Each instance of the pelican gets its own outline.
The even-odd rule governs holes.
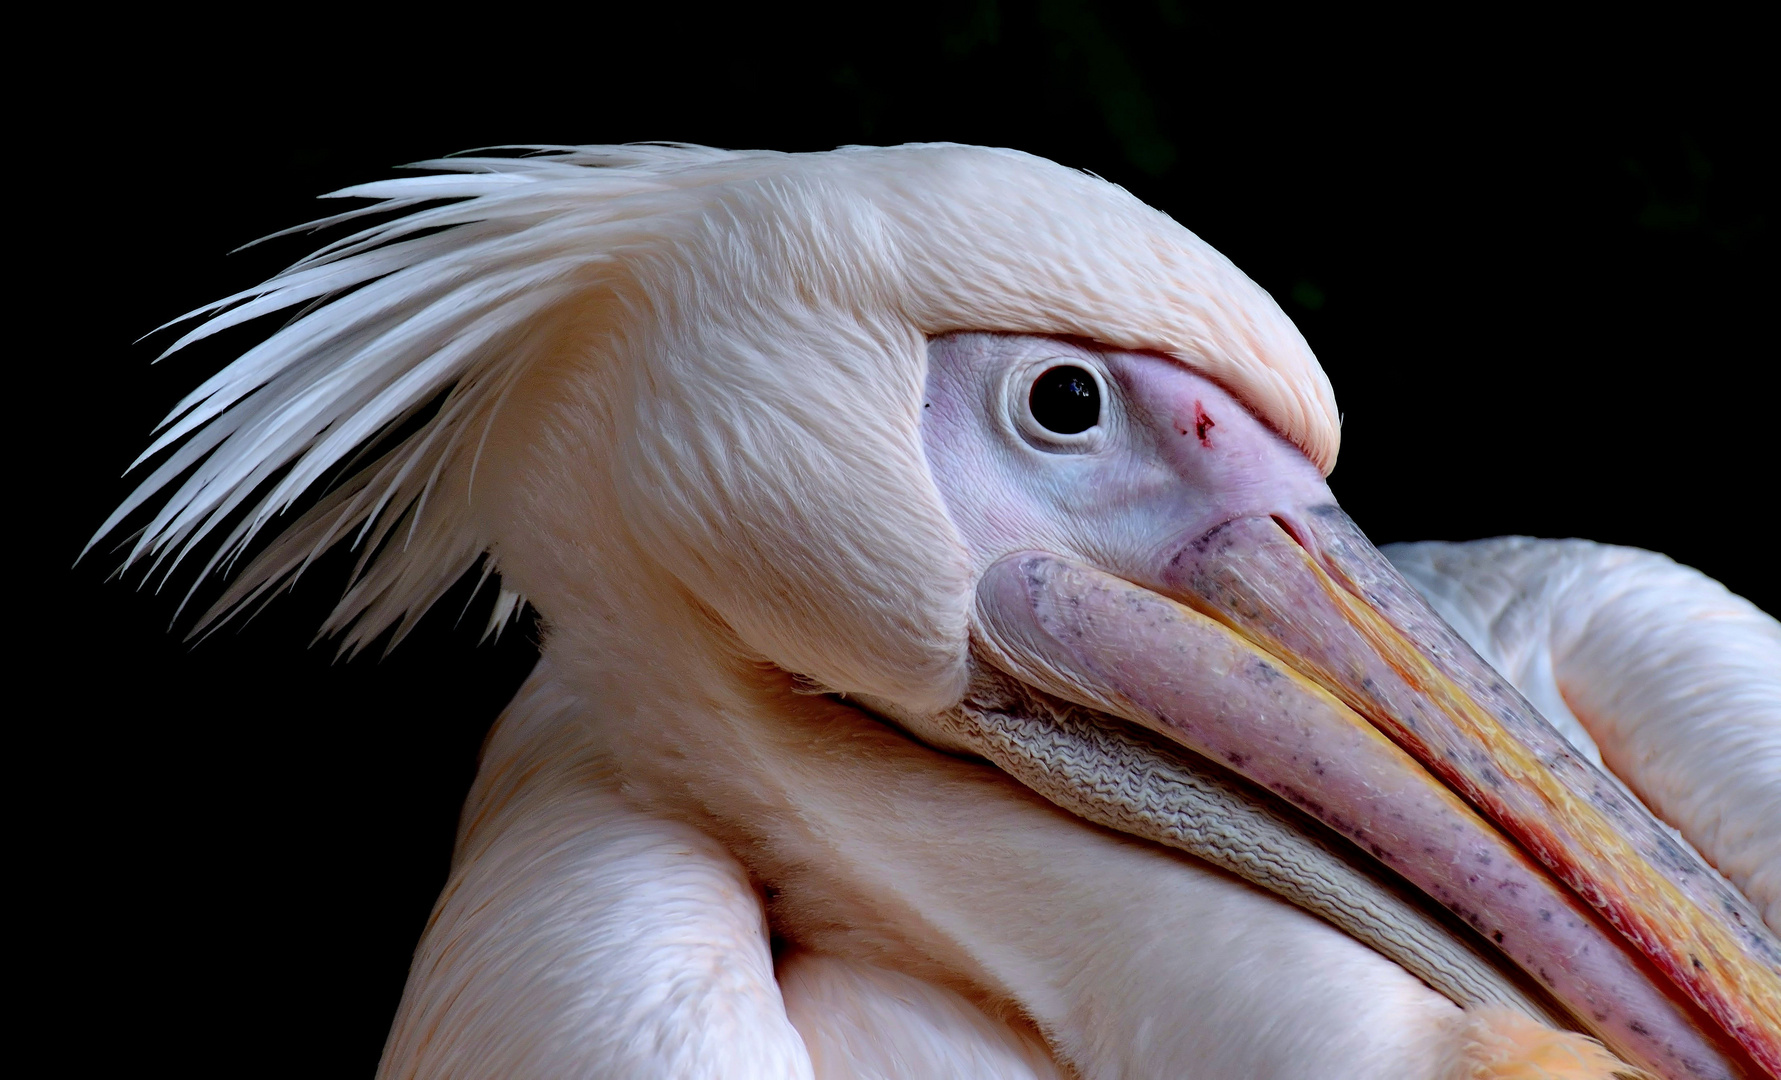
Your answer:
[[[350,651],[404,631],[466,572],[499,575],[490,633],[529,603],[542,625],[540,662],[490,735],[462,817],[452,872],[420,942],[379,1070],[382,1077],[1756,1077],[1781,1065],[1781,626],[1745,600],[1658,555],[1582,542],[1494,541],[1375,549],[1329,494],[1341,429],[1331,387],[1304,339],[1271,298],[1205,242],[1111,183],[1016,151],[936,144],[788,155],[665,145],[572,147],[424,162],[427,173],[336,192],[374,201],[321,222],[357,227],[265,283],[210,304],[172,349],[280,310],[298,314],[185,398],[141,458],[156,464],[99,534],[148,513],[127,560],[226,571],[263,532],[277,532],[199,625],[265,602],[338,542],[363,554],[326,628]],[[320,500],[281,530],[274,519],[315,492]]]

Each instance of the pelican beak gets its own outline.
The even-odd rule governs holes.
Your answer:
[[[1533,708],[1448,628],[1333,504],[1288,523],[1273,517],[1240,517],[1182,543],[1142,585],[1051,554],[1023,552],[993,564],[979,583],[973,627],[979,653],[994,667],[1047,695],[1124,719],[1241,775],[1313,816],[1475,929],[1624,1059],[1664,1076],[1738,1076],[1754,1065],[1781,1076],[1781,948],[1750,906],[1617,785],[1575,754]]]

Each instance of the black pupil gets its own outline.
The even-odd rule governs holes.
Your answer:
[[[1029,404],[1033,418],[1047,430],[1060,434],[1077,434],[1092,427],[1099,421],[1100,399],[1097,382],[1088,371],[1076,366],[1060,366],[1044,372],[1033,385],[1030,395]]]

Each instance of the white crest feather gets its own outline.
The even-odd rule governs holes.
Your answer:
[[[418,527],[453,458],[475,453],[505,394],[528,360],[529,330],[540,315],[584,286],[588,271],[611,259],[602,232],[616,215],[598,213],[623,197],[662,190],[654,174],[730,155],[695,147],[653,145],[575,150],[535,147],[549,156],[510,158],[454,157],[415,165],[445,173],[348,187],[324,197],[369,197],[379,202],[301,226],[306,231],[441,200],[460,200],[375,224],[328,244],[266,282],[198,309],[169,325],[209,316],[162,353],[162,358],[221,331],[304,303],[314,306],[198,387],[175,407],[133,468],[171,447],[175,449],[104,522],[89,547],[158,495],[172,491],[128,552],[126,566],[150,558],[154,570],[167,575],[257,494],[252,507],[225,535],[203,567],[204,574],[232,563],[269,523],[368,445],[445,395],[435,415],[419,430],[359,471],[287,530],[201,620],[201,627],[287,583],[324,552],[349,536],[361,552],[353,584],[322,631],[349,631],[343,646],[353,650],[437,600],[483,554],[482,538],[466,534],[467,516],[437,505],[427,530]],[[518,612],[518,595],[502,590],[486,634]],[[400,559],[372,559],[387,542],[402,550]],[[568,215],[575,219],[561,230],[549,226]]]

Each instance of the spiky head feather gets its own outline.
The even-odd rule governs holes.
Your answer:
[[[171,565],[209,545],[208,570],[231,563],[272,520],[396,428],[435,407],[431,417],[333,489],[242,572],[205,622],[270,593],[339,541],[352,538],[363,550],[356,579],[326,625],[352,648],[411,622],[492,548],[497,558],[538,520],[516,520],[489,487],[512,477],[490,458],[529,455],[550,467],[550,446],[586,438],[597,450],[560,466],[606,471],[600,513],[622,516],[636,547],[771,661],[837,689],[938,705],[959,692],[970,584],[963,552],[922,459],[920,419],[928,338],[954,329],[1064,335],[1169,354],[1224,384],[1327,471],[1335,460],[1339,433],[1330,385],[1298,331],[1264,291],[1189,231],[1109,182],[1016,151],[938,144],[800,154],[731,152],[682,145],[535,147],[528,157],[461,157],[420,163],[434,174],[373,183],[333,193],[378,201],[316,225],[402,210],[324,247],[268,281],[192,313],[207,318],[168,351],[272,312],[310,306],[182,400],[142,459],[169,453],[99,531],[161,499],[127,557]],[[516,398],[535,395],[543,370],[556,371],[553,394],[581,395],[584,408],[557,430],[511,430]]]

